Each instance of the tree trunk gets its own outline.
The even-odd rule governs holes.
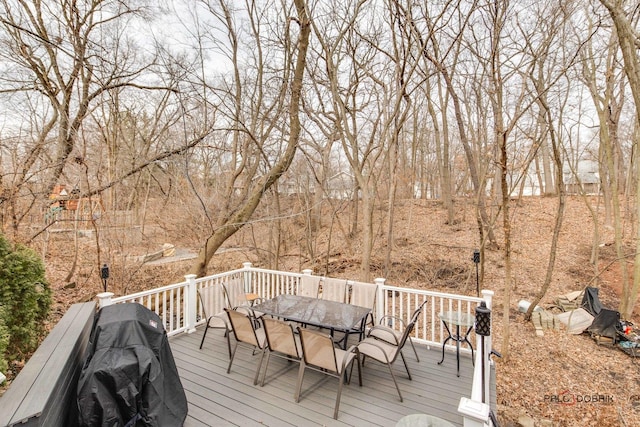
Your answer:
[[[541,108],[545,113],[550,136],[556,175],[556,190],[558,194],[558,202],[548,262],[545,278],[542,287],[525,314],[525,319],[529,320],[534,309],[546,294],[551,284],[555,263],[556,255],[561,228],[562,228],[565,205],[565,197],[566,193],[563,178],[562,157],[552,120],[552,113],[547,103],[545,93],[540,86],[540,81],[534,83],[539,96],[538,101]],[[548,188],[545,193],[549,193]]]
[[[603,5],[607,8],[614,23],[617,33],[621,51],[623,56],[625,67],[624,67],[632,93],[636,109],[636,121],[640,126],[640,61],[636,47],[637,38],[634,28],[629,20],[623,7],[625,2],[619,0],[600,0]],[[633,285],[630,287],[626,281],[623,285],[620,307],[619,311],[624,319],[630,319],[637,298],[640,287],[640,234],[636,235],[636,244]],[[636,213],[640,216],[640,179],[637,180],[636,187]],[[626,262],[623,257],[622,262],[625,266],[622,273],[626,274]],[[620,231],[616,228],[616,234]]]
[[[552,195],[560,191],[553,179],[553,170],[551,164],[551,160],[553,160],[549,154],[548,144],[545,140],[541,141],[540,154],[541,159],[542,157],[542,162],[544,178],[544,188],[541,188],[540,194],[548,195]],[[556,183],[560,181],[557,180],[558,177],[562,177],[563,170],[561,162],[560,164],[560,173],[556,170]],[[559,166],[556,162],[556,168]]]
[[[206,275],[207,265],[219,247],[231,236],[243,227],[254,212],[266,191],[270,188],[289,167],[294,157],[297,147],[301,130],[299,114],[303,79],[310,34],[310,23],[306,11],[306,6],[304,0],[294,0],[297,13],[297,21],[300,27],[300,32],[297,47],[298,52],[291,87],[291,94],[289,112],[290,132],[284,154],[272,168],[259,179],[249,195],[238,209],[228,217],[221,219],[214,231],[205,241],[204,247],[200,250],[192,269],[194,273],[200,277]]]

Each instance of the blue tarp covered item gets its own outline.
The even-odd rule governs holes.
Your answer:
[[[136,303],[109,305],[101,309],[96,315],[87,351],[87,355],[78,384],[77,400],[80,426],[111,426],[116,427],[161,426],[174,427],[183,425],[187,412],[187,402],[161,319],[155,313]]]

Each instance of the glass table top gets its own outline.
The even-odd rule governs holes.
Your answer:
[[[366,307],[309,297],[283,294],[265,302],[254,306],[253,310],[288,320],[340,331],[347,331],[351,329],[359,327],[363,320],[371,310]]]
[[[456,311],[446,311],[439,314],[440,319],[445,322],[451,325],[464,326],[472,326],[475,321],[475,316],[467,313]]]

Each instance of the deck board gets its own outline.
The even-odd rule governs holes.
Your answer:
[[[198,349],[204,329],[200,328],[195,333],[178,335],[170,339],[173,355],[187,396],[189,411],[185,426],[386,426],[393,426],[403,416],[414,413],[426,413],[446,419],[456,425],[462,425],[462,417],[456,412],[461,396],[470,396],[473,369],[470,356],[461,355],[460,377],[456,376],[455,354],[447,352],[443,365],[437,364],[441,357],[441,349],[431,349],[415,343],[420,359],[419,364],[409,345],[404,351],[413,379],[408,379],[401,360],[396,361],[393,368],[405,401],[400,401],[386,366],[368,359],[363,371],[363,387],[358,386],[356,368],[353,372],[352,382],[343,389],[338,420],[332,419],[338,380],[311,370],[306,371],[300,402],[296,404],[293,395],[297,379],[298,365],[276,357],[271,357],[264,387],[254,386],[253,381],[260,355],[240,346],[230,373],[226,373],[229,360],[225,340],[219,330],[209,330],[203,349]]]

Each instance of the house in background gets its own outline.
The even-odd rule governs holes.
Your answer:
[[[56,222],[62,228],[73,228],[74,222],[78,222],[83,223],[82,228],[89,225],[87,223],[100,217],[104,210],[100,198],[96,197],[81,197],[79,189],[75,188],[69,191],[65,184],[59,184],[54,187],[52,192],[49,196],[50,203],[48,209],[44,215],[45,224],[50,224]]]
[[[599,166],[597,161],[584,159],[578,161],[576,168],[575,173],[566,164],[563,170],[563,176],[566,192],[569,194],[578,194],[582,192],[592,195],[600,193],[600,185]]]
[[[279,193],[288,196],[309,195],[315,194],[317,183],[314,176],[310,173],[305,172],[298,174],[290,174],[284,175],[278,183]],[[351,200],[353,197],[355,182],[354,176],[346,172],[341,171],[330,176],[326,180],[326,187],[324,191],[324,198],[343,200]]]
[[[355,190],[355,180],[353,175],[345,172],[338,172],[327,179],[326,197],[328,198],[342,200],[350,200],[353,198],[353,194]]]

